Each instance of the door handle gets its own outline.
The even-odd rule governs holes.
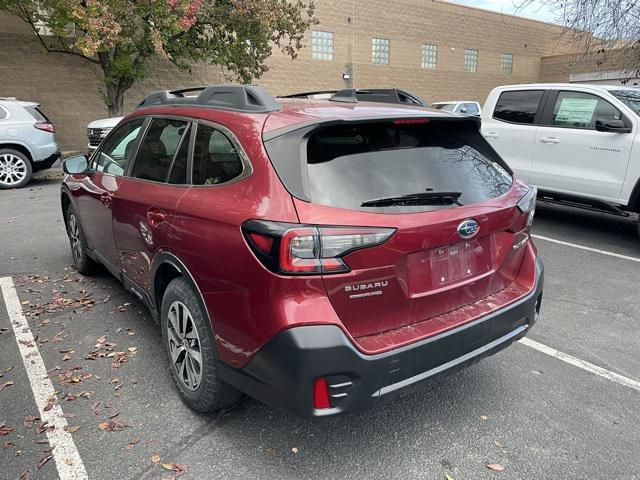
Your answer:
[[[147,219],[149,224],[154,227],[165,221],[165,214],[155,207],[151,207],[147,213]]]
[[[488,139],[496,139],[500,136],[499,135],[493,132],[489,132],[489,133],[484,134],[484,137]]]
[[[103,204],[105,207],[110,208],[112,199],[112,195],[110,193],[106,192],[100,195],[100,200]]]
[[[556,137],[541,137],[540,140],[541,142],[549,144],[555,144],[560,143],[560,140]]]

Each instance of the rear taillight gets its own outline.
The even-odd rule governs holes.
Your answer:
[[[267,268],[277,273],[298,275],[339,273],[350,271],[343,257],[355,250],[377,246],[388,240],[396,229],[367,227],[328,227],[312,225],[299,225],[265,221],[251,220],[243,224],[242,229],[249,245],[257,256]]]
[[[537,187],[530,187],[527,193],[518,201],[517,206],[522,213],[527,215],[526,227],[529,228],[533,221],[535,213],[536,200],[537,194]]]
[[[38,122],[34,124],[34,127],[40,130],[45,131],[51,133],[55,133],[55,127],[52,123],[46,122]]]

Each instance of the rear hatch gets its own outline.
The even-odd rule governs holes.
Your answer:
[[[427,332],[433,335],[454,326],[446,318],[447,313],[475,304],[510,286],[518,275],[525,248],[514,248],[526,220],[516,206],[528,188],[515,181],[507,167],[481,136],[474,120],[457,118],[411,119],[340,123],[305,129],[265,142],[275,168],[293,195],[300,222],[304,224],[355,227],[373,227],[383,232],[393,228],[394,232],[384,243],[354,250],[341,257],[350,271],[342,273],[323,273],[323,282],[332,305],[346,329],[356,339],[429,322]],[[303,160],[292,166],[293,147],[299,152],[301,144]],[[456,324],[464,323],[464,317],[457,314]]]

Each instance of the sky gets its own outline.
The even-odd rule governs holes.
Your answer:
[[[462,4],[499,12],[507,14],[511,14],[548,22],[555,22],[556,16],[551,8],[536,0],[447,0],[453,3]],[[519,6],[526,2],[526,7]]]

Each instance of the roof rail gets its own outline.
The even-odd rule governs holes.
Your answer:
[[[358,103],[357,93],[358,93],[356,89],[344,89],[338,91],[330,97],[330,101],[338,102],[351,103]]]
[[[350,103],[356,103],[362,101],[396,104],[404,104],[428,107],[428,103],[416,95],[407,91],[395,88],[377,88],[373,89],[353,89],[329,90],[305,92],[292,94],[279,97],[280,98],[313,98],[327,95],[331,95],[328,99],[331,101]]]
[[[253,113],[265,113],[278,110],[282,107],[264,87],[253,85],[214,85],[210,86],[199,86],[167,91],[160,91],[149,94],[136,108],[142,108],[154,106],[172,105],[204,106]],[[200,92],[196,95],[184,95],[192,92]]]

